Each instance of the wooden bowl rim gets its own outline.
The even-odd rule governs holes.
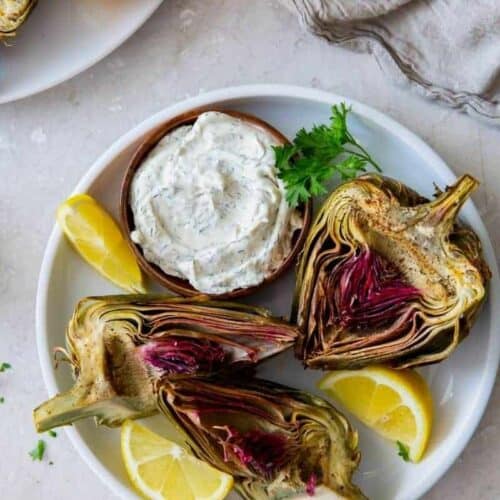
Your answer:
[[[207,106],[188,111],[168,120],[154,129],[142,142],[135,151],[126,169],[121,186],[120,203],[120,216],[125,238],[137,259],[140,268],[150,277],[164,287],[186,297],[203,294],[212,298],[223,299],[230,299],[249,295],[280,277],[289,269],[302,248],[310,228],[312,216],[312,200],[297,207],[303,214],[303,226],[294,232],[291,251],[279,266],[259,284],[245,288],[240,288],[221,294],[206,294],[195,289],[187,280],[167,274],[156,265],[146,260],[140,246],[133,242],[130,235],[135,226],[132,211],[129,203],[131,182],[137,170],[152,150],[164,136],[181,126],[193,124],[200,114],[210,111],[220,112],[235,117],[252,124],[269,132],[282,144],[289,144],[288,139],[279,131],[261,119],[249,114],[233,110],[220,109]]]

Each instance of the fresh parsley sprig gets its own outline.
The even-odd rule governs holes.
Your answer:
[[[376,170],[381,171],[380,167],[365,149],[358,142],[349,131],[347,125],[347,117],[351,109],[344,103],[332,106],[332,114],[329,125],[316,125],[309,131],[302,129],[298,132],[292,144],[274,147],[278,175],[285,184],[288,203],[293,206],[306,201],[311,197],[326,193],[325,182],[331,178],[334,174],[338,174],[343,181],[355,178],[359,172],[364,172],[368,164],[372,165]]]

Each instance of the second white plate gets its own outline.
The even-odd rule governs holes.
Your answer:
[[[115,49],[137,30],[162,2],[162,0],[51,0],[38,2],[31,15],[20,29],[17,37],[8,41],[9,47],[0,42],[0,104],[31,95],[46,89],[70,78],[94,64]]]

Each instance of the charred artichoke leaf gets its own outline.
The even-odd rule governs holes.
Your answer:
[[[0,0],[0,40],[3,38],[15,36],[17,30],[25,21],[37,3],[37,0]]]
[[[329,369],[356,368],[375,363],[387,363],[403,368],[433,363],[446,359],[468,333],[485,298],[490,271],[483,257],[479,238],[472,230],[456,221],[460,208],[479,183],[467,174],[432,201],[428,201],[400,182],[375,174],[368,174],[339,186],[324,203],[312,227],[299,264],[292,317],[298,324],[300,332],[295,351],[308,367]]]
[[[35,427],[40,432],[90,416],[96,417],[98,423],[110,426],[120,425],[125,418],[137,418],[153,414],[157,409],[156,385],[161,379],[167,378],[212,376],[227,371],[250,369],[263,360],[292,346],[297,336],[296,327],[273,317],[264,309],[235,303],[209,301],[205,297],[191,298],[165,297],[142,295],[91,297],[79,301],[66,332],[67,356],[73,368],[75,383],[72,389],[51,399],[34,410]]]
[[[316,486],[325,485],[343,498],[353,499],[366,498],[350,480],[359,462],[358,436],[344,416],[326,401],[313,395],[268,381],[253,379],[227,383],[222,380],[205,380],[179,379],[174,381],[164,381],[159,391],[159,405],[161,410],[180,427],[194,453],[220,470],[234,476],[237,490],[244,499],[253,500],[276,499],[299,493],[313,494]]]

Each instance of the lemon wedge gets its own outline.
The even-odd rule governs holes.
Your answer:
[[[118,225],[103,207],[99,205],[97,201],[87,194],[78,194],[69,198],[57,208],[57,221],[68,239],[82,257],[105,277],[120,287],[132,293],[145,293],[141,272],[134,255],[124,238]]]
[[[193,456],[180,446],[154,433],[148,429],[128,419],[121,427],[121,445],[122,455],[129,478],[136,489],[142,496],[148,499],[163,500],[221,500],[227,496],[233,485],[233,477],[218,470]]]
[[[359,370],[345,370],[330,372],[319,381],[318,387],[344,406],[350,412],[371,428],[381,435],[398,443],[402,457],[408,449],[408,458],[417,463],[422,457],[426,449],[432,429],[433,411],[432,397],[425,381],[417,372],[410,370],[395,370],[381,366],[372,366]]]

